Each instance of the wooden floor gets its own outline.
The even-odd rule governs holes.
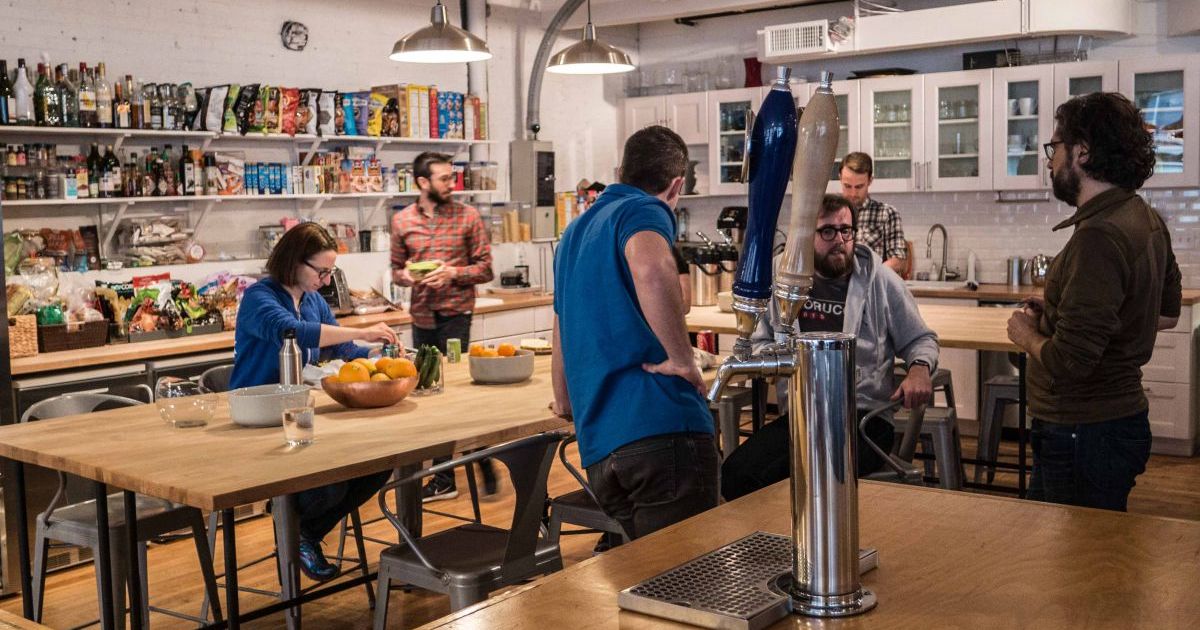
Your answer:
[[[1154,456],[1130,498],[1130,511],[1200,521],[1200,489],[1194,481],[1200,478],[1200,458],[1178,458]],[[151,603],[156,606],[196,613],[202,600],[201,582],[192,543],[186,540],[151,547],[149,558]],[[75,627],[97,618],[94,575],[90,564],[52,574],[48,580],[44,624],[57,628]],[[373,619],[363,589],[353,589],[305,606],[303,616],[306,627],[326,629],[370,628]],[[449,613],[448,598],[429,593],[392,591],[388,628],[413,628]],[[273,543],[269,518],[259,517],[238,524],[239,557],[243,562],[270,549]],[[511,515],[513,496],[512,489],[502,484],[500,493],[482,502],[484,522],[506,527]],[[567,566],[590,558],[597,535],[564,536],[561,547]],[[274,569],[268,562],[239,573],[242,585],[274,590],[277,586]],[[469,517],[471,511],[464,478],[460,470],[458,486],[463,491],[458,499],[429,504],[436,509]],[[577,486],[567,472],[556,464],[551,473],[550,492],[552,496],[573,490]],[[397,534],[385,520],[366,526],[368,536],[394,540]],[[152,614],[151,625],[157,628],[186,628],[192,625],[164,615]],[[455,525],[452,519],[426,514],[426,531],[435,531]],[[241,604],[243,612],[270,602],[266,597],[243,593]],[[283,628],[281,614],[243,626],[250,628]],[[19,614],[22,606],[19,596],[0,601],[0,609]],[[975,449],[970,427],[964,427],[963,451],[969,457]],[[364,519],[378,516],[378,505],[372,500],[363,507]],[[368,557],[377,558],[383,545],[367,542]],[[1015,459],[1016,444],[1004,443],[1001,453]],[[997,483],[1015,483],[1015,474],[999,473]],[[337,543],[335,535],[327,540],[326,554],[331,554]],[[219,536],[214,554],[220,565],[221,545]],[[968,480],[974,471],[968,466]]]

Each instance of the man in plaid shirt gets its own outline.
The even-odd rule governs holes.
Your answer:
[[[893,206],[879,202],[869,197],[869,186],[873,179],[873,162],[869,155],[859,152],[853,152],[845,156],[840,173],[843,195],[855,206],[858,219],[856,242],[866,245],[879,254],[887,266],[903,276],[908,266],[907,246],[900,217]]]
[[[393,215],[391,262],[394,281],[402,286],[412,287],[410,311],[414,346],[434,345],[445,354],[447,338],[459,338],[464,349],[469,345],[472,314],[476,295],[475,285],[491,281],[494,276],[489,235],[476,208],[453,201],[451,194],[455,180],[449,155],[425,151],[414,160],[413,169],[415,181],[421,192],[419,200]],[[425,501],[456,498],[457,494],[453,473],[443,473],[433,478],[424,490]],[[439,261],[442,266],[417,281],[406,267],[407,262]],[[495,492],[495,479],[490,464],[482,465],[486,493]]]

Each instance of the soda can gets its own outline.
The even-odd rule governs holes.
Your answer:
[[[398,348],[396,344],[386,343],[382,346],[381,354],[383,357],[394,358],[398,358]]]
[[[457,363],[461,361],[461,340],[457,338],[449,338],[447,341],[447,359],[449,363]]]
[[[696,333],[697,341],[697,348],[709,353],[716,354],[717,349],[716,342],[716,334],[711,330],[703,330]]]

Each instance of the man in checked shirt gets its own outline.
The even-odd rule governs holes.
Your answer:
[[[394,281],[402,286],[412,287],[410,311],[414,346],[433,345],[445,354],[447,338],[459,338],[464,349],[469,346],[472,315],[476,294],[475,285],[491,281],[494,277],[489,237],[478,211],[473,207],[454,201],[451,195],[455,180],[449,155],[424,151],[413,162],[414,179],[420,191],[419,200],[393,215],[391,262]],[[458,496],[453,472],[447,472],[434,477],[424,488],[424,501],[452,499]],[[417,282],[406,268],[406,262],[438,261],[443,264]],[[490,460],[482,463],[485,493],[495,493],[495,480]]]
[[[907,247],[900,218],[894,207],[869,198],[869,187],[873,179],[873,162],[868,154],[853,151],[844,157],[840,174],[842,193],[855,207],[858,220],[856,242],[866,245],[879,254],[885,265],[900,275],[908,263]]]

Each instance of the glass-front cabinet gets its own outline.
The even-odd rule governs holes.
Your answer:
[[[859,103],[860,81],[835,81],[832,85],[839,116],[839,138],[837,151],[827,192],[841,194],[841,187],[839,178],[842,160],[848,153],[862,150],[859,134],[860,128],[860,107]],[[808,99],[818,88],[820,83],[811,83],[808,90]]]
[[[926,75],[924,83],[924,99],[927,107],[924,148],[924,162],[919,174],[923,179],[922,190],[983,190],[992,189],[992,70],[976,70]]]
[[[1049,141],[1053,128],[1053,110],[1052,103],[1054,67],[1050,65],[1030,66],[994,69],[993,74],[993,94],[992,105],[994,146],[992,184],[996,190],[1036,189],[1049,185],[1048,171],[1040,144]]]
[[[1094,92],[1113,92],[1118,90],[1118,63],[1114,61],[1084,61],[1079,62],[1054,64],[1054,109],[1071,98]],[[1053,121],[1054,110],[1049,115]]]
[[[757,112],[761,101],[761,89],[749,88],[713,91],[708,93],[708,108],[710,193],[715,195],[722,194],[744,194],[747,190],[742,175],[746,154],[746,140],[752,121],[751,111]]]
[[[1119,88],[1141,111],[1146,128],[1152,133],[1156,157],[1154,175],[1145,183],[1146,187],[1192,186],[1200,184],[1200,166],[1198,158],[1200,119],[1200,56],[1167,56],[1119,62]]]
[[[923,148],[925,115],[922,98],[922,87],[927,77],[913,75],[906,76],[864,79],[859,81],[859,128],[862,132],[861,150],[872,157],[874,164],[874,181],[871,187],[872,192],[911,192],[919,190],[923,180],[918,175]]]

